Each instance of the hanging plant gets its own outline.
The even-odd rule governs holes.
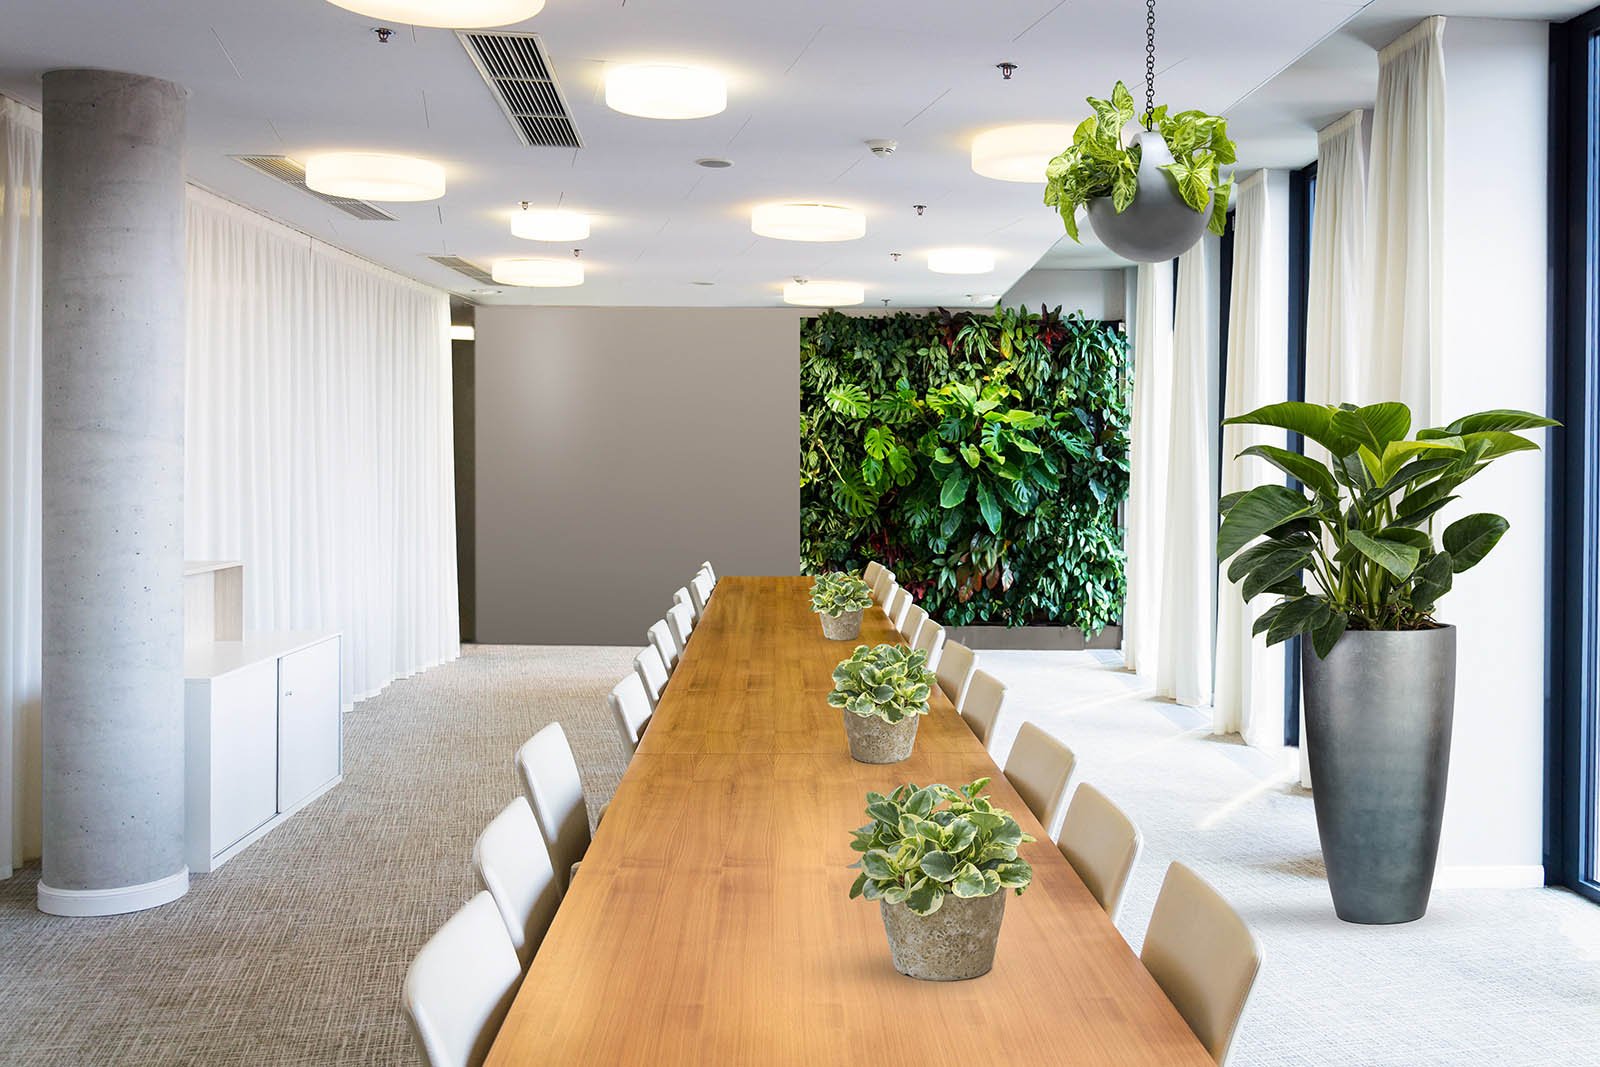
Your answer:
[[[1044,203],[1058,211],[1068,235],[1080,241],[1076,212],[1085,206],[1097,236],[1111,250],[1138,262],[1161,262],[1190,248],[1206,228],[1219,235],[1223,232],[1233,182],[1221,177],[1221,167],[1236,162],[1236,146],[1228,136],[1226,119],[1193,109],[1170,115],[1167,106],[1154,104],[1154,1],[1149,0],[1146,87],[1143,130],[1126,139],[1124,131],[1135,119],[1135,101],[1125,84],[1118,80],[1109,100],[1087,98],[1093,113],[1076,128],[1072,143],[1047,165]]]

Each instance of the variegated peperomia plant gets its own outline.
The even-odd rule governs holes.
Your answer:
[[[926,668],[927,652],[900,645],[883,644],[875,646],[858,645],[850,658],[838,664],[833,673],[835,687],[827,699],[830,705],[863,717],[876,716],[891,725],[928,712],[928,699],[937,676]]]
[[[1031,882],[1032,867],[1018,856],[1018,846],[1034,841],[1007,811],[994,807],[986,796],[979,795],[990,779],[984,777],[957,790],[946,785],[902,785],[887,796],[875,792],[867,794],[869,823],[854,832],[852,848],[864,855],[852,867],[861,869],[849,896],[903,904],[921,916],[939,911],[947,892],[959,898],[985,897],[1009,888],[1020,895]]]
[[[850,612],[863,610],[873,603],[872,588],[859,577],[844,572],[836,571],[816,576],[811,591],[812,610],[816,613],[836,617]]]

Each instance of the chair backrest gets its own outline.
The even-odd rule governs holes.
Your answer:
[[[666,620],[672,635],[680,650],[680,657],[687,649],[687,644],[695,624],[690,608],[681,604],[674,604],[667,613]]]
[[[919,605],[913,603],[908,606],[904,616],[898,628],[907,643],[914,646],[924,623],[929,620],[927,611]]]
[[[959,712],[982,744],[988,748],[1005,698],[1006,686],[992,675],[981,669],[975,669],[971,677]]]
[[[634,670],[638,680],[642,683],[643,695],[647,703],[647,710],[653,711],[668,683],[669,677],[666,667],[654,646],[648,646],[636,654],[633,662]]]
[[[927,668],[937,673],[946,637],[945,628],[930,618],[924,621],[912,646],[928,652]]]
[[[896,585],[894,591],[885,605],[885,610],[891,624],[898,630],[911,604],[911,598],[908,592],[902,587]]]
[[[1004,774],[1052,839],[1056,837],[1064,811],[1064,803],[1076,764],[1076,756],[1069,747],[1033,722],[1023,722],[1004,766]]]
[[[675,669],[680,657],[680,652],[666,620],[662,619],[652,624],[647,631],[648,642],[655,648],[670,675]]]
[[[877,577],[876,581],[872,583],[874,599],[881,606],[886,605],[889,597],[897,585],[895,573],[884,567]]]
[[[709,575],[713,588],[719,580],[710,561],[702,561],[701,569]]]
[[[539,831],[536,818],[526,799],[519,796],[507,805],[482,832],[475,843],[472,855],[473,868],[483,888],[489,892],[503,919],[521,965],[525,969],[533,957],[557,909],[561,896],[549,855]]]
[[[1153,910],[1140,958],[1216,1063],[1225,1062],[1262,962],[1262,950],[1256,938],[1234,909],[1206,881],[1182,863],[1171,863]]]
[[[517,956],[493,897],[487,891],[478,893],[458,911],[423,945],[409,966],[403,986],[402,1006],[414,1037],[429,1067],[475,1067],[483,1062],[513,1000],[522,975]]]
[[[689,591],[688,587],[680,587],[674,594],[674,603],[683,605],[689,608],[694,619],[698,622],[700,611]]]
[[[590,842],[590,828],[578,769],[560,722],[554,722],[541,729],[517,751],[516,763],[525,793],[535,814],[552,863],[564,890],[569,880],[571,867],[581,859]]]
[[[713,593],[714,582],[709,572],[703,569],[694,576],[688,588],[698,608],[698,614],[702,616]]]
[[[958,710],[962,707],[966,689],[976,664],[976,656],[968,646],[954,640],[946,640],[935,669],[940,689]]]
[[[630,753],[636,748],[656,704],[649,696],[649,681],[644,677],[647,672],[661,670],[658,657],[653,649],[647,649],[634,659],[638,674],[625,677],[609,692],[608,701],[613,717],[619,728],[625,745]],[[641,668],[640,660],[646,661],[646,666]]]
[[[1065,813],[1057,841],[1060,850],[1113,921],[1117,918],[1129,878],[1141,847],[1141,837],[1132,820],[1100,791],[1087,782],[1078,786]]]
[[[882,565],[874,560],[866,563],[861,574],[861,579],[870,587],[874,586],[878,576],[884,569]]]

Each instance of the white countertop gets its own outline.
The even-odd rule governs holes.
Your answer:
[[[226,641],[197,643],[185,647],[185,678],[189,680],[214,678],[264,660],[274,659],[338,636],[335,632],[302,630],[250,633],[241,641]]]

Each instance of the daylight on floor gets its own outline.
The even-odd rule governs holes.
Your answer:
[[[1600,1064],[1600,22],[1600,0],[609,0],[0,0],[0,1061],[7,1065],[399,1065],[1293,1067]]]

